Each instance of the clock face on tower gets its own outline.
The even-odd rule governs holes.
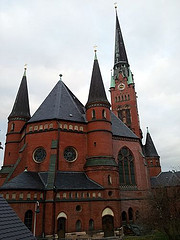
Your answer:
[[[119,91],[120,90],[124,90],[125,88],[125,84],[124,83],[120,83],[118,86]]]

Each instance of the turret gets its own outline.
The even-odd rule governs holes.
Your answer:
[[[156,176],[161,172],[160,159],[150,134],[147,127],[147,129],[146,142],[144,146],[144,153],[147,161],[150,174],[150,177]]]
[[[88,100],[86,106],[87,131],[87,149],[88,149],[86,162],[85,166],[88,176],[104,186],[108,184],[108,175],[112,177],[114,176],[114,185],[117,180],[114,175],[119,173],[115,171],[110,174],[110,173],[113,168],[117,168],[117,165],[112,155],[112,132],[110,112],[110,104],[107,99],[101,74],[97,57],[95,51],[95,56],[92,74],[90,87]],[[100,171],[96,175],[94,171]]]
[[[26,74],[26,68],[25,66],[24,73],[20,86],[15,100],[13,108],[8,118],[8,127],[7,131],[6,144],[4,161],[4,165],[14,165],[18,158],[18,145],[20,141],[23,136],[23,128],[25,124],[30,118],[29,100],[28,96],[28,92]]]
[[[142,138],[142,135],[139,122],[139,118],[137,104],[134,80],[133,79],[133,75],[131,71],[127,56],[125,47],[121,30],[117,13],[117,7],[116,9],[116,24],[115,41],[114,64],[113,70],[114,68],[113,76],[111,76],[111,82],[110,86],[111,98],[112,110],[116,116],[120,118],[139,138]]]

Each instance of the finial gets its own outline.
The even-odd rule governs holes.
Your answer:
[[[148,127],[146,127],[147,131],[148,134],[149,132],[149,131]]]
[[[116,11],[117,9],[117,2],[115,2],[114,4]]]
[[[24,67],[24,76],[26,76],[27,64],[25,64]]]
[[[97,46],[96,45],[92,48],[94,48],[95,56],[94,60],[97,60],[97,53],[96,55],[97,50]]]
[[[62,81],[62,76],[64,75],[60,74],[59,73],[60,81]]]

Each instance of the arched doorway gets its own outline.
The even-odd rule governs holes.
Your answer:
[[[111,209],[110,208],[106,208],[106,210],[105,208],[102,214],[102,228],[104,232],[104,237],[109,237],[114,236],[114,215]]]
[[[63,239],[65,238],[66,228],[66,223],[67,215],[64,213],[62,212],[58,215],[57,220],[57,229],[58,239]]]
[[[33,213],[32,210],[27,210],[29,211],[26,211],[24,219],[24,223],[31,232],[32,230],[33,217]]]
[[[122,219],[122,224],[126,224],[127,222],[127,215],[125,211],[123,211],[121,215]]]

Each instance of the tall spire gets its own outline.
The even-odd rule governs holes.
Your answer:
[[[121,30],[117,13],[117,7],[115,7],[116,15],[116,24],[115,41],[115,47],[114,64],[114,69],[118,68],[119,67],[124,66],[128,67],[129,65],[127,56],[125,47]]]
[[[29,105],[28,90],[27,86],[26,71],[26,64],[24,68],[24,73],[16,98],[12,111],[9,116],[8,119],[10,120],[16,118],[22,118],[28,120],[30,119],[30,112]]]
[[[110,106],[109,102],[108,102],[102,78],[100,70],[99,65],[97,58],[96,49],[95,51],[95,55],[93,69],[92,74],[90,87],[88,99],[86,106],[86,107],[91,104],[97,103],[98,102],[106,104],[109,106]]]

